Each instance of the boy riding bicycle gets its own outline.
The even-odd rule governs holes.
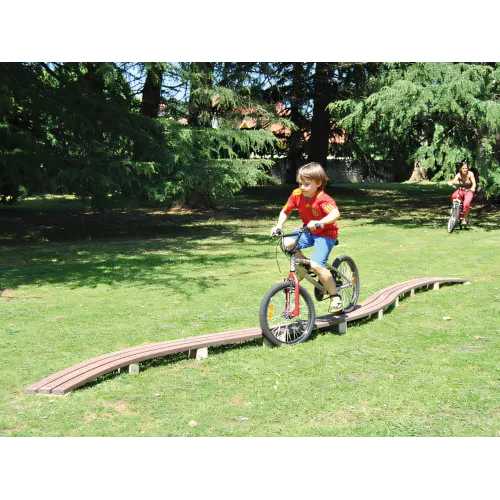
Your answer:
[[[308,227],[309,231],[302,234],[298,242],[297,258],[305,258],[300,250],[313,246],[310,268],[318,277],[330,296],[329,313],[337,313],[343,310],[342,298],[337,294],[336,284],[330,271],[324,267],[331,251],[337,241],[338,235],[338,227],[336,222],[340,215],[335,201],[323,191],[329,179],[320,163],[312,162],[298,169],[296,179],[300,186],[293,191],[284,207],[280,213],[277,223],[271,230],[271,236],[275,235],[278,229],[280,230],[293,210],[297,209],[304,225]],[[285,252],[293,249],[297,239],[288,237],[284,240]],[[324,227],[316,228],[316,224],[324,224]]]

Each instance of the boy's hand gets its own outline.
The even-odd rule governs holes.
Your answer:
[[[320,222],[315,220],[312,220],[308,222],[307,226],[309,230],[313,230],[317,229],[316,224],[321,224]]]
[[[281,232],[281,228],[278,226],[274,226],[271,230],[270,237],[274,236],[280,233]]]

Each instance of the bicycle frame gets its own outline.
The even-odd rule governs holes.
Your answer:
[[[463,191],[464,193],[467,192],[471,191],[471,189],[458,186],[454,185],[452,187],[456,190]],[[454,198],[454,202],[458,200],[463,208],[463,205],[462,200],[458,198]]]
[[[454,198],[453,203],[454,204],[458,202],[459,204],[459,211],[460,209],[459,215],[461,215],[463,210],[463,203],[461,198]],[[453,186],[455,188],[462,192],[469,192],[470,190],[471,189],[461,187]]]
[[[302,233],[306,231],[307,227],[302,228],[297,234],[292,234],[286,235],[282,233],[278,235],[281,236],[281,246],[284,247],[284,238],[288,236],[292,236],[296,237],[296,241],[292,249],[287,251],[290,255],[290,272],[286,280],[293,282],[296,290],[295,297],[295,302],[293,311],[289,311],[290,304],[287,303],[287,310],[290,315],[290,318],[298,316],[300,313],[300,281],[297,275],[296,268],[296,263],[301,264],[310,264],[310,259],[304,258],[297,258],[295,254],[298,252],[298,242]],[[301,278],[305,278],[316,288],[323,294],[327,293],[326,288],[321,283],[316,281],[305,272],[301,272]],[[336,268],[326,263],[326,268],[331,271],[335,272],[348,282],[349,280],[347,276],[346,276]],[[350,285],[342,285],[337,287],[337,291],[344,288],[346,288]]]
[[[296,259],[295,254],[292,254],[290,258],[290,273],[287,280],[294,282],[295,289],[296,291],[295,296],[295,300],[294,309],[291,313],[291,317],[297,317],[300,313],[300,283],[296,273],[295,264],[296,260],[307,260],[305,259]],[[287,303],[287,307],[289,310],[290,305]],[[289,298],[287,296],[287,301],[288,302]]]

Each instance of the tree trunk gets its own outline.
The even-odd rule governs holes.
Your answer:
[[[191,192],[186,194],[184,198],[184,205],[191,208],[204,209],[215,209],[215,204],[212,198],[211,194],[208,189],[199,189],[201,190]]]
[[[284,182],[288,184],[295,184],[296,180],[296,174],[302,159],[302,150],[303,132],[301,124],[303,120],[300,111],[300,107],[304,104],[305,98],[305,94],[304,81],[307,75],[306,70],[303,63],[293,63],[292,78],[292,87],[290,99],[291,101],[291,113],[290,117],[291,121],[299,127],[298,130],[293,130],[290,135],[289,143],[287,167],[284,176]]]
[[[413,171],[411,177],[410,176],[409,182],[419,182],[423,180],[427,180],[428,178],[427,173],[427,169],[421,166],[420,162],[416,161],[414,165]]]
[[[330,115],[326,108],[328,104],[334,100],[333,94],[334,90],[331,80],[333,73],[334,63],[317,62],[314,78],[314,98],[313,115],[311,123],[311,133],[308,145],[308,160],[311,162],[319,162],[325,169],[327,166],[327,160],[331,130]]]
[[[146,115],[154,118],[158,117],[160,108],[161,98],[161,93],[164,68],[162,63],[151,63],[147,70],[146,80],[143,88],[141,112]]]
[[[212,95],[210,92],[203,92],[204,89],[209,89],[213,86],[214,62],[191,62],[190,87],[190,94],[188,108],[189,112],[188,117],[189,126],[200,127],[212,127],[213,108]],[[200,188],[185,194],[185,204],[190,207],[212,209],[215,205],[209,188],[199,187]]]
[[[141,113],[153,119],[158,117],[160,108],[163,75],[164,69],[163,63],[154,62],[156,63],[147,63],[146,68],[147,68],[146,79],[143,87],[141,107]],[[154,158],[155,146],[160,143],[162,138],[160,129],[155,120],[148,120],[144,125],[146,134],[140,134],[134,142],[133,147],[132,160],[137,161],[145,162],[150,161]],[[144,188],[136,193],[143,202],[149,199],[149,192]],[[137,188],[123,187],[122,194],[127,197],[132,195]]]
[[[412,173],[415,169],[408,165],[405,154],[398,147],[394,152],[394,158],[391,164],[391,172],[396,182],[401,182],[408,181]]]
[[[214,63],[210,62],[191,62],[190,88],[190,92],[188,108],[188,121],[191,126],[211,126],[212,120],[212,96],[209,94],[201,94],[197,93],[204,88],[208,88],[212,87],[213,83]]]
[[[296,174],[300,164],[302,157],[300,145],[301,144],[300,137],[300,130],[291,132],[289,145],[288,156],[288,160],[286,164],[286,169],[284,173],[284,182],[287,184],[296,184]],[[292,121],[293,119],[293,110],[292,112]]]

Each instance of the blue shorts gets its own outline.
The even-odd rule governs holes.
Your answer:
[[[337,239],[323,236],[318,236],[314,235],[309,232],[303,232],[299,240],[298,245],[299,250],[313,246],[313,250],[311,255],[310,260],[325,268],[330,252],[337,242]],[[298,233],[299,229],[295,230],[289,234],[293,235]]]

